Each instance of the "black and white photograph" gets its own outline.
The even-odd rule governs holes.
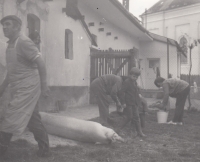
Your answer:
[[[200,27],[200,0],[0,0],[0,135],[0,162],[148,162],[200,162]]]

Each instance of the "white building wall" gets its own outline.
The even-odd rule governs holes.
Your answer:
[[[148,66],[149,66],[148,60],[153,59],[160,59],[160,73],[161,77],[166,78],[167,78],[167,44],[165,43],[160,42],[156,41],[152,41],[150,42],[143,42],[141,43],[140,54],[140,58],[142,61],[142,65],[141,71],[142,69],[142,74],[143,88],[148,89],[156,89],[156,87],[154,84],[154,80],[156,79],[156,75],[153,71],[147,71],[150,70]],[[177,63],[177,55],[176,48],[177,47],[169,45],[169,73],[171,73],[173,77],[173,78],[178,76]]]
[[[196,5],[189,6],[168,11],[155,13],[153,14],[149,14],[147,17],[147,29],[153,33],[168,37],[175,40],[179,42],[180,37],[183,35],[188,35],[188,41],[190,39],[189,38],[196,39],[200,39],[199,35],[200,9],[200,4],[194,4]],[[199,47],[195,47],[192,51],[192,63],[193,65],[192,70],[192,74],[200,74],[200,67],[199,63],[200,59],[199,55],[200,51],[199,52]],[[188,74],[189,70],[189,63],[181,66],[181,73],[184,74]],[[146,20],[143,21],[146,22]]]
[[[66,4],[65,0],[55,2],[49,3],[50,10],[49,17],[49,21],[45,23],[46,28],[45,33],[46,38],[45,39],[46,49],[45,53],[47,57],[46,58],[47,67],[49,74],[49,84],[56,86],[88,86],[89,82],[89,75],[90,55],[89,57],[90,52],[89,45],[90,47],[90,42],[81,24],[78,20],[76,21],[69,17],[64,13],[62,13],[62,8],[64,8]],[[74,54],[73,60],[65,59],[65,29],[70,29],[73,34],[73,56]]]
[[[45,23],[46,28],[45,33],[45,42],[46,46],[45,50],[47,67],[49,74],[49,85],[60,86],[66,85],[69,86],[89,86],[90,82],[90,51],[91,43],[87,34],[80,21],[76,19],[76,21],[62,13],[62,9],[65,5],[67,1],[63,0],[62,1],[50,2],[49,4],[49,8],[51,12],[49,14],[49,21]],[[109,22],[105,22],[103,18],[97,15],[92,11],[82,4],[79,8],[81,12],[85,17],[86,23],[92,22],[96,23],[94,27],[89,27],[90,32],[97,36],[98,49],[105,50],[109,48],[116,49],[130,49],[134,47],[138,48],[138,42],[127,33],[116,27]],[[73,44],[74,60],[69,60],[65,59],[65,47],[64,43],[65,29],[70,29],[73,33]],[[103,32],[98,32],[99,27],[103,27],[105,31]],[[111,32],[111,36],[106,36],[106,32]],[[100,22],[104,22],[104,26],[100,26]],[[118,38],[116,41],[114,38],[116,35]],[[51,40],[54,39],[54,41]]]
[[[40,19],[41,36],[42,40],[41,45],[41,52],[43,56],[44,60],[46,64],[48,76],[48,81],[50,86],[88,86],[90,81],[90,52],[91,42],[85,30],[81,24],[79,20],[76,21],[66,15],[62,10],[66,5],[66,0],[60,0],[58,1],[51,1],[46,3],[48,7],[49,12],[47,21]],[[98,49],[105,50],[109,48],[123,50],[134,48],[132,47],[139,48],[139,44],[137,39],[132,37],[130,34],[118,28],[114,25],[109,22],[104,21],[103,17],[99,16],[82,4],[79,8],[82,14],[85,15],[85,19],[86,23],[92,22],[96,23],[94,27],[89,27],[90,32],[97,36]],[[16,4],[11,0],[6,0],[3,7],[4,9],[2,14],[1,12],[1,17],[12,14],[17,14],[22,19],[23,23],[22,29],[22,33],[27,35],[27,15],[29,12],[34,14],[40,18],[40,15],[34,10],[28,11],[23,14],[21,11],[16,8]],[[65,59],[65,29],[70,29],[73,33],[73,47],[74,59],[72,60]],[[0,34],[1,51],[3,51],[5,51],[7,38],[5,38],[1,29]],[[0,56],[1,60],[1,63],[5,65],[5,54],[6,53],[2,52]],[[102,27],[106,30],[103,32],[99,32],[98,29]],[[22,10],[26,8],[24,1],[21,6]],[[106,32],[111,32],[111,36],[106,36]],[[100,22],[104,22],[104,26],[100,26]],[[117,40],[113,39],[118,36]]]
[[[81,13],[85,16],[85,20],[87,24],[91,22],[94,22],[95,25],[90,27],[89,28],[90,31],[97,36],[97,39],[98,49],[105,50],[106,50],[111,47],[112,49],[116,49],[125,50],[133,48],[133,47],[138,48],[139,48],[139,41],[130,34],[114,25],[105,18],[100,15],[97,15],[96,12],[91,9],[88,9],[88,6],[83,5],[85,4],[80,4],[79,6]],[[104,30],[103,32],[99,32],[98,28],[104,28]],[[108,32],[111,32],[111,36],[106,36],[107,31]],[[116,39],[115,41],[114,37],[118,37],[117,41]],[[104,23],[102,24],[104,25],[100,25],[100,22]]]

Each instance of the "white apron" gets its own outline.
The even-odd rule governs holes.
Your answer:
[[[20,54],[17,54],[16,50],[16,46],[18,42],[19,37],[15,43],[15,44],[14,48],[7,48],[6,55],[7,70],[7,74],[9,78],[9,88],[10,98],[7,106],[4,107],[3,113],[2,115],[3,117],[0,124],[0,131],[6,132],[7,133],[11,133],[14,135],[18,136],[22,134],[27,126],[32,114],[34,110],[40,95],[40,81],[38,72],[37,68],[34,68],[28,65],[29,61],[25,60]]]

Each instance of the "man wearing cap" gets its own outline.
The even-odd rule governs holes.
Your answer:
[[[130,70],[129,74],[129,78],[124,81],[121,89],[119,93],[120,93],[121,102],[122,104],[126,104],[126,109],[125,107],[124,112],[126,116],[125,121],[123,121],[123,122],[118,131],[119,131],[125,127],[127,123],[131,122],[135,128],[137,132],[137,135],[141,137],[145,137],[146,135],[142,132],[140,120],[139,114],[139,110],[138,109],[141,104],[141,100],[139,95],[139,91],[136,80],[137,80],[140,75],[140,71],[138,68],[134,67]]]
[[[4,36],[9,39],[7,48],[6,53],[7,75],[0,87],[0,97],[1,97],[6,88],[9,87],[10,96],[9,103],[3,112],[3,119],[0,125],[0,157],[4,156],[8,148],[8,146],[13,135],[21,135],[24,131],[27,126],[34,135],[34,139],[38,142],[39,150],[37,154],[39,156],[46,156],[49,152],[49,142],[47,133],[41,121],[41,118],[38,111],[37,102],[41,93],[45,97],[49,96],[50,91],[47,85],[46,76],[46,70],[45,65],[37,48],[35,44],[27,37],[21,34],[20,33],[22,23],[21,19],[14,15],[10,15],[5,17],[0,21],[3,27]]]

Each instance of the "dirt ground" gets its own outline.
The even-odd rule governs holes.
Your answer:
[[[61,111],[57,113],[52,113],[55,115],[67,116],[85,120],[89,120],[92,119],[97,118],[99,114],[97,105],[86,105],[88,106],[77,107],[73,107],[69,108],[65,111]],[[66,145],[73,146],[79,144],[75,141],[67,139],[52,135],[49,135],[50,147],[63,146],[68,146]],[[12,141],[15,141],[19,139],[23,139],[26,140],[35,145],[37,145],[37,144],[33,137],[32,133],[27,130],[23,133],[23,135],[19,137],[13,137]],[[152,98],[146,98],[148,105],[150,105],[155,102],[159,100],[158,99]],[[115,105],[110,105],[110,109],[109,107],[110,113],[115,111],[116,110]],[[174,108],[175,106],[175,100],[170,98],[171,108]],[[194,102],[192,99],[192,103],[197,103],[198,106],[198,102]],[[151,108],[150,111],[153,110],[157,110]],[[187,108],[187,104],[186,102],[186,106]],[[117,118],[116,120],[118,120]]]
[[[88,106],[77,107],[73,107],[69,108],[65,111],[61,111],[57,113],[51,113],[55,115],[67,116],[76,118],[86,120],[88,120],[96,118],[99,116],[98,108],[97,105],[86,105]],[[63,146],[68,146],[66,145],[73,146],[79,144],[75,141],[67,139],[52,135],[49,135],[50,147]],[[13,141],[20,139],[26,140],[35,145],[37,145],[37,143],[34,139],[33,134],[27,130],[19,137],[13,137],[12,140]],[[149,105],[157,101],[157,99],[149,98],[146,99]],[[115,111],[116,110],[115,105],[110,105],[109,109],[110,113]]]
[[[78,107],[69,108],[65,111],[61,111],[58,113],[52,113],[52,114],[60,116],[67,116],[76,118],[80,119],[87,120],[98,117],[99,113],[98,112],[98,107],[95,105],[90,105],[86,106]],[[63,146],[68,146],[66,145],[73,146],[79,144],[75,141],[67,139],[52,135],[49,135],[49,137],[50,147]],[[35,145],[37,145],[37,143],[34,139],[33,134],[27,130],[20,136],[18,137],[13,137],[12,141],[15,141],[19,139],[26,140]],[[114,105],[110,105],[110,112],[111,112],[115,111],[115,107]]]
[[[37,157],[36,152],[38,148],[37,146],[32,144],[26,140],[19,140],[12,142],[10,146],[6,158],[8,158],[2,162],[10,162],[65,162],[63,161],[72,162],[141,162],[196,162],[200,161],[200,131],[199,127],[200,123],[199,116],[200,116],[200,112],[194,112],[184,111],[184,123],[182,126],[178,125],[162,124],[157,124],[157,111],[154,109],[145,116],[146,120],[146,125],[143,131],[148,137],[144,138],[136,137],[135,130],[130,124],[119,133],[124,138],[126,142],[122,143],[117,142],[109,144],[103,145],[96,145],[93,143],[85,143],[77,142],[77,145],[72,146],[68,145],[60,145],[51,148],[51,156],[45,158],[41,158]],[[115,123],[113,125],[114,128],[117,128],[117,124],[120,120],[121,116],[114,111],[110,115],[115,119]],[[168,121],[172,119],[174,114],[174,110],[170,110],[169,114]],[[98,120],[98,118],[91,119],[94,121]]]

